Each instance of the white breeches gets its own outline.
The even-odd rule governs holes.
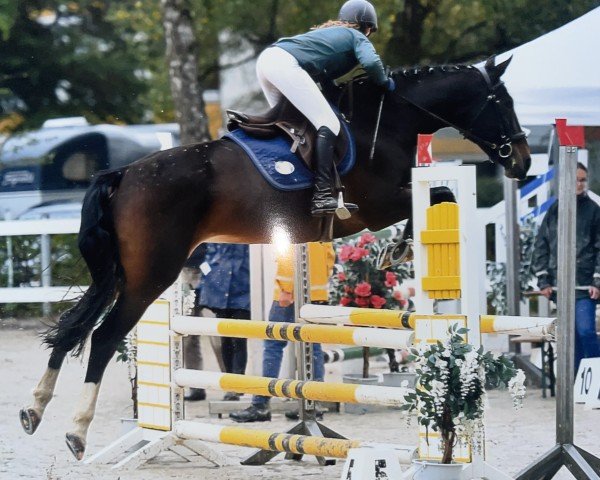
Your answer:
[[[258,80],[266,98],[271,107],[275,106],[284,95],[313,125],[317,130],[323,126],[327,127],[337,136],[340,131],[340,122],[315,82],[299,64],[293,55],[278,47],[270,47],[263,51],[257,59],[256,68]]]

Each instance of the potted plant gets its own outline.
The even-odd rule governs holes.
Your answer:
[[[484,352],[483,347],[477,348],[465,342],[464,337],[468,330],[455,325],[449,328],[448,337],[444,342],[440,341],[411,349],[412,359],[416,366],[417,386],[414,392],[407,395],[402,410],[418,413],[420,424],[425,426],[428,434],[432,431],[440,433],[442,456],[441,462],[416,461],[421,468],[414,479],[437,478],[460,478],[461,464],[453,464],[453,450],[459,442],[465,445],[470,445],[474,451],[481,451],[483,447],[483,418],[486,393],[485,386],[496,387],[507,386],[513,399],[515,408],[519,408],[525,395],[524,373],[514,367],[512,361],[503,356],[496,356],[490,352]],[[447,477],[435,471],[441,468],[447,470],[450,465],[456,465],[457,473],[456,477]]]
[[[401,286],[402,280],[410,277],[409,267],[405,264],[398,265],[385,271],[379,270],[376,265],[377,257],[389,241],[369,233],[365,233],[359,236],[349,239],[341,239],[334,242],[339,263],[336,267],[337,271],[332,279],[330,296],[332,303],[344,306],[366,308],[407,309],[409,304],[406,293]],[[349,383],[377,383],[377,377],[369,374],[369,350],[367,346],[363,350],[363,374],[354,379],[348,374],[344,380]],[[388,352],[390,360],[390,370],[397,370],[397,363],[392,352]]]

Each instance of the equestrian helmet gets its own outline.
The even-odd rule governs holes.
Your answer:
[[[343,5],[340,10],[338,17],[338,20],[351,23],[356,23],[361,26],[361,30],[365,30],[369,26],[373,32],[377,31],[378,27],[377,15],[374,6],[369,1],[363,0],[348,0]]]

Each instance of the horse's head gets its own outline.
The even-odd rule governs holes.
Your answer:
[[[490,57],[484,66],[476,67],[484,81],[486,86],[481,99],[474,110],[475,115],[471,119],[470,126],[462,131],[466,138],[471,140],[484,150],[491,160],[502,165],[505,169],[505,174],[508,178],[523,179],[531,164],[531,156],[525,133],[521,128],[514,109],[513,101],[504,84],[500,79],[513,57],[495,66],[494,57]]]

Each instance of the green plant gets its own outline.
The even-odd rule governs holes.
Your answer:
[[[407,394],[402,409],[408,412],[417,411],[419,418],[419,423],[425,426],[428,434],[430,430],[441,433],[442,463],[451,463],[453,456],[453,449],[459,441],[473,446],[475,450],[481,451],[483,439],[483,418],[486,394],[485,386],[495,387],[508,386],[516,409],[520,407],[525,394],[524,373],[514,367],[512,361],[503,356],[495,356],[490,352],[484,352],[483,347],[476,349],[473,345],[466,343],[464,337],[469,330],[455,324],[448,329],[448,338],[444,341],[411,349],[411,360],[416,364],[417,386],[414,392]]]
[[[531,267],[535,238],[536,226],[534,218],[527,218],[520,227],[520,232],[519,236],[520,248],[519,277],[521,294],[531,289],[530,283],[534,277]],[[487,274],[490,284],[490,289],[487,294],[488,300],[494,309],[496,314],[501,315],[507,314],[506,283],[506,264],[503,262],[496,262],[488,261],[486,266]]]

